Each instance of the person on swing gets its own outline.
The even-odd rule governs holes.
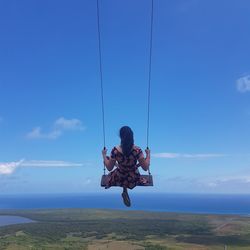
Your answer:
[[[119,146],[116,146],[112,149],[110,157],[107,156],[107,150],[105,147],[102,151],[102,154],[105,166],[110,171],[111,171],[108,175],[108,180],[107,184],[105,188],[108,188],[114,185],[117,186],[123,187],[122,197],[125,205],[129,207],[131,204],[127,189],[132,189],[138,184],[145,181],[143,178],[140,178],[140,174],[137,167],[141,166],[143,170],[148,171],[150,164],[150,151],[148,148],[145,150],[146,154],[146,159],[143,153],[139,146],[134,145],[134,139],[133,132],[129,126],[123,126],[119,131],[121,141]],[[115,165],[117,167],[114,169]]]

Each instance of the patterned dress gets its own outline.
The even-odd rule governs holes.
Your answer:
[[[140,178],[140,174],[136,165],[139,158],[143,157],[143,155],[142,151],[139,147],[135,147],[133,148],[128,156],[123,155],[116,147],[114,147],[111,152],[111,159],[113,159],[117,161],[118,162],[118,166],[113,171],[108,174],[108,180],[107,184],[105,188],[108,188],[112,186],[118,186],[127,188],[132,189],[141,181]]]

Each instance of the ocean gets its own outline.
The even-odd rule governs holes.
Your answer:
[[[35,221],[30,220],[30,219],[18,216],[12,216],[0,215],[0,227],[3,226],[17,224],[30,223]]]
[[[93,194],[62,194],[12,195],[0,195],[0,209],[33,209],[68,208],[90,208],[113,209],[136,210],[187,213],[221,214],[231,214],[246,215],[250,216],[250,195],[220,194],[166,194],[148,193],[140,194],[131,192],[130,196],[132,204],[131,208],[126,208],[123,204],[120,193],[102,193],[100,194],[97,193]]]

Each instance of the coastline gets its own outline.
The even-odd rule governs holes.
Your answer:
[[[240,195],[230,194],[224,195],[206,194],[156,194],[152,195],[149,193],[131,193],[132,207],[128,208],[124,207],[119,193],[103,193],[89,194],[42,194],[36,195],[32,194],[24,195],[1,195],[0,198],[1,199],[0,210],[18,210],[41,209],[68,209],[72,208],[99,209],[108,209],[128,211],[168,212],[173,213],[204,214],[233,215],[238,215],[248,217],[250,216],[250,195]]]

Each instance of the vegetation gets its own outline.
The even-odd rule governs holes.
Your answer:
[[[225,244],[229,249],[250,249],[250,218],[241,216],[180,214],[157,212],[125,211],[86,209],[56,209],[54,210],[20,210],[0,211],[0,215],[17,215],[33,219],[34,223],[12,225],[0,227],[0,249],[74,249],[118,249],[117,245],[121,249],[141,249],[151,250],[176,249],[223,249]]]

